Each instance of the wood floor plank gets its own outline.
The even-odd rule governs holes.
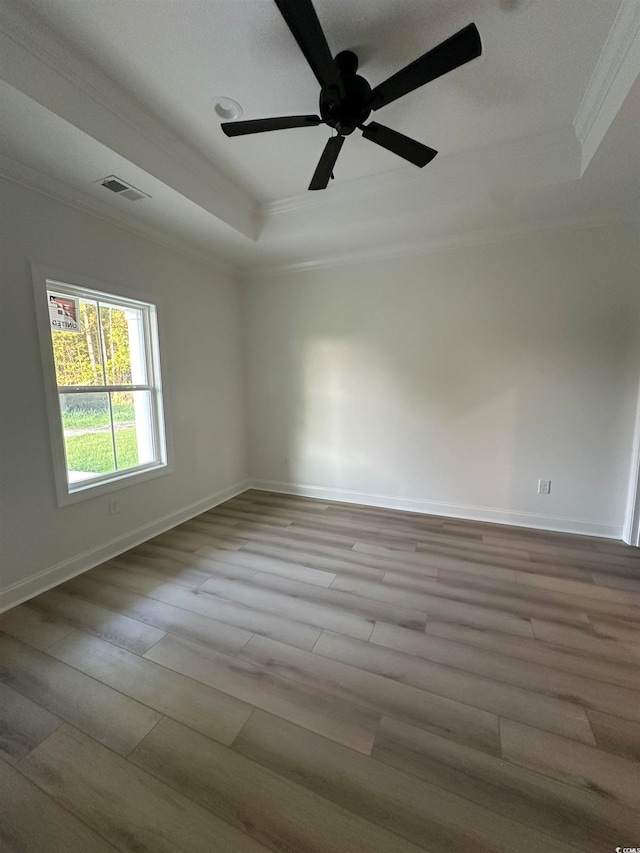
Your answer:
[[[636,722],[631,722],[618,716],[589,709],[588,715],[597,746],[602,750],[612,752],[629,759],[640,763],[640,725]]]
[[[603,682],[531,662],[524,663],[509,656],[471,647],[445,639],[402,629],[396,626],[377,622],[369,642],[423,658],[477,675],[536,691],[538,695],[545,695],[581,708],[599,710],[632,720],[640,720],[640,669],[630,681],[638,690],[611,685],[605,688]],[[555,731],[544,723],[544,714],[532,724]],[[598,674],[605,674],[608,664],[603,664]],[[512,716],[504,711],[496,711],[505,716]],[[580,718],[586,723],[584,711]],[[320,640],[313,650],[318,651]],[[592,742],[590,737],[584,742]]]
[[[517,571],[525,572],[534,571],[541,574],[581,580],[586,578],[590,580],[589,573],[584,567],[545,562],[541,560],[535,563],[530,555],[523,557],[515,557],[504,554],[474,552],[468,549],[464,550],[455,547],[422,542],[418,542],[417,553],[431,559],[437,558],[449,561],[442,568],[457,568],[461,571],[476,572],[491,575],[487,568],[492,569],[495,577],[506,579],[506,573]]]
[[[130,755],[129,760],[165,783],[278,853],[311,853],[320,849],[325,853],[417,853],[423,849],[380,827],[376,826],[301,786],[220,745],[170,720],[164,719]]]
[[[62,724],[61,720],[37,704],[13,690],[4,683],[0,683],[0,757],[12,764],[22,758],[57,728]]]
[[[120,646],[137,654],[142,654],[164,636],[165,632],[124,615],[116,613],[92,602],[85,601],[68,593],[65,588],[51,590],[31,600],[30,606],[43,613],[55,617],[77,629],[91,633],[109,642]]]
[[[441,517],[418,513],[396,510],[390,510],[380,507],[332,502],[326,512],[327,517],[334,516],[350,520],[390,524],[394,525],[398,522],[414,527],[419,532],[427,533],[434,532],[442,532],[444,519]],[[465,529],[464,535],[477,536],[476,532],[469,534]]]
[[[608,797],[590,790],[575,788],[541,774],[401,722],[383,717],[372,753],[372,758],[451,791],[479,805],[572,844],[581,850],[599,853],[620,835],[633,837],[638,817],[626,807],[614,802]],[[244,729],[238,740],[246,737]],[[519,847],[514,840],[514,850]]]
[[[390,571],[384,574],[383,583],[421,593],[429,594],[503,611],[526,619],[537,618],[569,624],[589,625],[589,616],[575,608],[557,606],[550,602],[536,598],[519,596],[517,587],[510,583],[493,584],[491,589],[471,584],[469,580],[453,583],[442,577],[440,571],[437,579],[418,578],[395,571]]]
[[[152,851],[159,853],[208,853],[215,849],[240,853],[265,853],[268,848],[213,815],[209,812],[78,731],[66,725],[59,729],[20,763],[20,770],[68,810],[84,821],[121,851]]]
[[[237,526],[233,532],[242,538],[255,535],[259,538],[285,537],[291,540],[296,540],[339,548],[345,550],[351,549],[355,543],[355,537],[327,531],[315,528],[311,521],[304,525],[294,525],[289,522],[285,525],[270,525],[268,516],[263,517],[259,522],[245,514],[236,512],[232,514],[223,512],[211,516],[215,523],[223,523],[231,519],[236,520]]]
[[[372,630],[374,621],[378,619],[419,631],[423,631],[426,623],[426,615],[417,610],[372,599],[367,599],[332,588],[327,589],[257,572],[250,581],[240,583],[240,587],[267,591],[272,590],[294,599],[297,604],[309,603],[329,608],[336,613],[346,613],[366,620],[368,633]],[[226,589],[232,598],[237,584],[222,583],[218,584],[214,581],[203,584],[201,591],[210,591],[216,594],[219,587],[223,595]],[[358,625],[354,630],[357,636],[367,632]],[[351,631],[344,629],[343,633],[351,635]]]
[[[293,507],[301,511],[305,511],[315,515],[319,513],[323,513],[328,509],[336,505],[332,502],[324,502],[318,499],[301,496],[296,496],[286,495],[279,493],[271,493],[255,489],[249,489],[238,497],[242,500],[260,506],[264,504],[268,506],[276,506],[280,505]],[[232,499],[229,504],[233,503],[237,499]]]
[[[518,637],[504,633],[484,630],[433,619],[428,621],[425,632],[429,636],[436,636],[464,644],[465,648],[489,650],[517,660],[528,661],[565,672],[578,674],[594,680],[636,689],[640,679],[640,670],[635,656],[616,657],[616,662],[606,656],[595,657],[530,638]]]
[[[610,573],[599,572],[595,571],[591,572],[594,582],[599,586],[615,589],[632,591],[636,593],[640,593],[640,566],[638,569],[638,576],[634,577],[629,577],[615,576]]]
[[[373,542],[367,537],[359,537],[355,542],[353,546],[354,551],[387,558],[390,557],[397,559],[401,557],[403,552],[406,559],[416,564],[423,562],[421,556],[415,553],[416,549],[415,543],[413,548],[404,548],[406,549],[394,548],[381,542]],[[397,552],[401,552],[400,556]]]
[[[373,629],[374,619],[346,611],[322,602],[317,602],[310,598],[302,598],[297,594],[286,591],[274,590],[269,587],[216,577],[210,579],[201,586],[200,593],[209,595],[215,600],[222,599],[258,609],[265,613],[271,613],[290,619],[298,619],[310,625],[326,628],[367,640]]]
[[[413,571],[428,576],[436,576],[438,568],[460,568],[469,572],[481,574],[502,579],[515,579],[515,574],[512,569],[474,563],[468,560],[432,553],[419,553],[393,551],[377,548],[377,554],[369,553],[370,549],[360,550],[364,543],[358,543],[358,548],[347,551],[343,548],[336,548],[326,544],[313,543],[303,538],[294,542],[282,535],[276,538],[252,533],[247,536],[249,544],[243,546],[243,550],[259,550],[269,554],[268,548],[284,549],[285,553],[293,548],[304,549],[309,555],[333,558],[349,564],[380,568],[384,571],[389,570],[389,561],[401,563],[403,572]]]
[[[616,589],[606,586],[573,580],[556,578],[532,573],[516,572],[516,582],[544,588],[555,591],[601,600],[621,603],[637,609],[635,619],[640,619],[640,594],[627,589]],[[629,613],[633,618],[633,611]]]
[[[601,637],[630,643],[633,646],[640,646],[640,628],[636,624],[631,625],[622,621],[607,619],[590,615],[589,620],[596,634]]]
[[[487,558],[502,557],[517,560],[529,560],[529,551],[515,545],[498,545],[485,542],[481,534],[466,536],[454,535],[438,531],[437,532],[421,533],[418,537],[417,550],[428,552],[433,548],[443,547],[452,549],[462,557],[466,557],[475,561],[480,560],[484,562],[488,562]]]
[[[585,599],[572,599],[566,604],[559,604],[557,595],[542,587],[515,583],[515,577],[507,583],[500,579],[448,569],[439,569],[438,574],[438,581],[445,584],[465,590],[476,591],[498,595],[507,595],[511,598],[543,607],[548,607],[558,620],[571,623],[571,619],[566,617],[572,613],[577,614],[577,618],[572,619],[576,623],[583,623],[588,620],[581,604]],[[593,600],[586,599],[587,607],[593,606]]]
[[[537,619],[532,619],[531,622],[536,638],[542,641],[598,657],[606,658],[616,661],[627,661],[640,664],[640,646],[633,644],[615,640],[604,639],[598,636],[591,630],[577,628]]]
[[[573,785],[601,792],[617,802],[636,810],[640,801],[640,764],[600,750],[595,747],[577,743],[548,732],[505,719],[500,719],[500,735],[503,755],[506,759],[546,774]],[[640,809],[637,814],[640,822]]]
[[[381,676],[338,661],[300,650],[260,637],[253,637],[238,656],[262,667],[272,674],[293,678],[326,694],[363,706],[379,716],[384,714],[407,720],[452,738],[476,745],[490,752],[498,751],[497,718],[495,714]]]
[[[48,651],[51,655],[108,686],[158,712],[174,719],[209,737],[226,744],[231,743],[252,712],[253,707],[220,691],[98,639],[86,635],[61,641]]]
[[[394,769],[364,755],[355,755],[348,749],[268,714],[255,712],[234,743],[233,749],[278,773],[365,818],[422,845],[432,853],[449,853],[467,850],[510,853],[514,850],[542,853],[546,851],[588,849],[575,847],[458,796],[452,792]]]
[[[629,572],[629,568],[622,565],[609,565],[603,566],[600,562],[586,561],[581,561],[575,558],[565,559],[556,555],[538,553],[525,542],[522,547],[528,548],[527,557],[511,557],[504,554],[494,553],[490,555],[484,554],[480,551],[476,554],[468,550],[465,558],[472,563],[495,563],[500,566],[527,573],[533,573],[561,578],[580,580],[592,583],[591,570],[595,567],[610,573],[614,576],[626,576]],[[435,553],[446,555],[462,557],[462,551],[453,547],[419,542],[417,548],[419,552]]]
[[[361,539],[396,550],[407,551],[416,551],[417,530],[400,525],[389,526],[379,522],[374,523],[352,518],[346,519],[335,516],[328,516],[324,513],[314,516],[311,522],[308,516],[295,510],[281,509],[273,509],[264,514],[271,518],[290,519],[292,530],[304,528],[312,523],[314,530],[321,530],[327,533],[350,537],[354,533]]]
[[[91,853],[113,853],[117,848],[107,842],[22,775],[19,771],[0,760],[0,802],[2,806],[0,821],[0,849],[5,853]]]
[[[251,637],[253,632],[227,624],[133,592],[123,588],[98,582],[87,576],[72,579],[64,586],[72,595],[80,596],[144,623],[160,628],[164,632],[170,632],[235,655]]]
[[[236,550],[242,545],[232,533],[228,533],[225,535],[219,535],[216,533],[212,533],[211,524],[206,518],[198,517],[193,519],[181,526],[181,532],[193,532],[197,534],[201,534],[205,536],[209,545],[215,547],[219,550]],[[226,531],[231,531],[234,529],[226,526]]]
[[[593,568],[597,569],[599,573],[608,575],[613,579],[624,579],[637,577],[637,569],[630,563],[608,564],[590,562],[582,562],[573,558],[564,560],[564,559],[553,558],[553,562],[548,562],[549,558],[531,552],[528,565],[514,566],[514,568],[540,575],[552,575],[557,577],[592,583],[596,583],[593,574]]]
[[[419,659],[402,651],[356,640],[324,631],[312,651],[329,658],[450,699],[542,728],[585,743],[595,744],[585,709],[576,704],[537,692],[429,661]]]
[[[265,524],[274,527],[288,528],[291,524],[291,520],[286,518],[280,518],[273,516],[267,512],[252,512],[248,510],[236,510],[230,507],[228,509],[225,503],[208,512],[210,516],[217,519],[223,517],[234,519],[240,522],[245,521],[254,523]]]
[[[160,714],[112,689],[48,655],[0,634],[0,681],[63,720],[68,722],[120,754],[127,754],[160,719]]]
[[[67,623],[34,609],[27,603],[0,614],[0,631],[26,643],[36,649],[43,650],[74,631],[73,627]]]
[[[241,550],[222,554],[210,548],[205,548],[196,553],[210,558],[217,562],[228,563],[235,566],[240,566],[264,573],[268,573],[322,587],[328,587],[337,575],[331,572],[310,568],[306,566],[293,564],[264,556],[247,552]]]
[[[625,564],[631,567],[640,568],[640,556],[634,547],[620,541],[608,540],[609,541],[596,543],[595,550],[599,553],[615,556]]]
[[[470,604],[425,593],[415,593],[383,583],[375,583],[355,578],[338,576],[331,587],[363,596],[419,609],[427,615],[427,619],[435,618],[453,621],[461,624],[498,630],[521,636],[533,636],[530,620],[487,607]]]
[[[640,608],[634,605],[560,591],[553,590],[547,593],[554,603],[575,608],[587,613],[589,617],[594,616],[601,618],[626,621],[640,631]]]
[[[135,553],[151,557],[162,558],[162,557],[171,559],[176,563],[187,565],[191,564],[198,556],[197,552],[189,552],[175,548],[169,548],[165,546],[154,545],[150,543],[144,543],[135,549]],[[213,546],[216,550],[227,550],[227,547],[222,547],[217,540]],[[240,548],[242,543],[237,543],[234,548]]]
[[[440,546],[417,545],[416,553],[393,551],[387,548],[372,544],[367,540],[363,539],[356,542],[352,550],[356,553],[383,558],[390,562],[388,569],[395,568],[402,571],[421,570],[424,565],[431,565],[443,568],[459,569],[467,572],[482,574],[500,579],[513,579],[513,558],[502,560],[492,558],[486,563],[476,560],[469,559],[468,555],[462,556],[459,552]]]
[[[291,541],[280,538],[279,545],[271,541],[249,540],[242,547],[243,551],[268,555],[287,561],[292,561],[338,573],[352,574],[374,580],[380,580],[389,567],[388,560],[370,555],[360,554],[351,550],[339,549],[328,546],[307,543],[300,540]],[[421,575],[436,577],[439,569],[426,564],[420,567]]]
[[[589,558],[598,559],[599,554],[595,544],[584,540],[580,540],[580,548],[575,548],[575,540],[549,537],[544,535],[534,536],[533,532],[522,528],[518,531],[512,531],[509,536],[505,531],[498,533],[492,533],[485,530],[483,541],[496,544],[513,543],[514,539],[522,543],[529,551],[533,551],[553,557],[564,556],[572,556],[585,560]]]
[[[249,661],[221,654],[199,644],[168,635],[145,654],[146,658],[260,708],[365,753],[370,751],[380,716],[364,707],[335,698],[288,677],[282,677]]]
[[[431,538],[438,542],[444,538],[441,531],[409,520],[390,518],[382,516],[373,517],[365,516],[361,513],[334,512],[324,512],[321,518],[314,517],[313,522],[314,526],[321,525],[326,529],[330,527],[337,529],[352,531],[358,534],[359,539],[370,541],[376,541],[376,537],[393,540],[398,539],[406,540],[414,545],[423,538]],[[472,538],[477,544],[482,545],[481,537],[477,535]],[[300,520],[301,514],[296,511],[296,520]],[[373,536],[374,540],[369,539]]]
[[[117,568],[133,573],[140,573],[182,586],[188,589],[195,589],[206,580],[210,572],[201,567],[197,568],[193,565],[196,559],[192,553],[190,564],[178,563],[160,558],[146,558],[139,555],[135,558],[125,555],[114,559],[105,564]],[[241,569],[237,575],[244,574]]]
[[[150,541],[152,544],[191,552],[192,553],[196,551],[200,548],[212,544],[212,538],[209,534],[205,534],[198,532],[183,530],[181,526],[157,536]]]
[[[419,610],[370,598],[365,598],[333,588],[321,589],[304,584],[270,576],[265,576],[258,573],[250,580],[251,585],[263,586],[294,595],[299,599],[320,602],[332,607],[362,616],[367,619],[378,619],[414,630],[423,631],[426,623],[426,615]]]
[[[232,529],[239,526],[239,520],[235,518],[222,517],[219,522],[217,520],[215,515],[217,507],[211,509],[204,512],[198,516],[200,521],[207,522],[214,520],[219,523],[228,530]]]
[[[321,628],[308,625],[302,622],[266,613],[207,594],[185,589],[176,585],[160,582],[148,577],[131,575],[126,572],[103,567],[99,567],[87,574],[100,582],[114,584],[182,609],[255,633],[263,634],[302,648],[312,648],[321,632]]]
[[[341,541],[347,544],[353,540],[348,526],[338,526],[325,523],[320,525],[314,521],[312,529],[307,521],[296,521],[291,522],[290,529],[292,533],[298,532],[303,535],[307,534],[317,536],[321,532],[329,537],[333,537],[337,541]],[[416,542],[402,537],[393,537],[383,534],[367,533],[366,538],[371,547],[380,547],[399,552],[406,552],[413,553],[416,549]],[[360,537],[360,530],[354,533]]]

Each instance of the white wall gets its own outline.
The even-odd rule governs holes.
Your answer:
[[[0,181],[3,230],[1,282],[2,324],[0,328],[1,391],[0,400],[0,530],[2,545],[0,568],[0,609],[33,593],[155,532],[154,525],[171,526],[181,520],[181,513],[193,514],[211,504],[218,493],[233,489],[246,477],[239,286],[226,276],[101,219],[17,185]],[[64,508],[57,507],[29,262],[33,261],[156,295],[160,298],[161,346],[166,357],[165,398],[174,451],[174,472]],[[121,513],[108,515],[108,499],[119,497]]]
[[[639,273],[637,235],[623,225],[535,236],[483,246],[451,249],[409,258],[259,278],[246,284],[244,301],[250,472],[262,485],[348,500],[619,537],[623,520],[638,383]],[[552,495],[537,495],[537,478],[552,479]]]

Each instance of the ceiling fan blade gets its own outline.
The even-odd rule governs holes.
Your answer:
[[[415,140],[376,122],[371,122],[370,124],[362,128],[363,137],[375,143],[419,167],[423,167],[427,164],[437,155],[437,151]]]
[[[339,79],[336,67],[321,26],[311,0],[274,0],[318,81],[322,87],[332,84],[337,84]]]
[[[376,110],[431,81],[480,56],[482,52],[482,46],[480,36],[476,26],[472,23],[417,59],[373,89],[368,97],[368,105],[372,110]]]
[[[312,180],[309,186],[309,190],[320,190],[326,188],[331,177],[334,166],[344,141],[344,137],[339,135],[330,138],[325,147],[313,176]]]
[[[229,137],[285,129],[319,125],[323,121],[316,115],[302,115],[300,116],[292,116],[240,121],[226,122],[221,124],[223,132]]]

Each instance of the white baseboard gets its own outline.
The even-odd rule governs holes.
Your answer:
[[[84,552],[12,585],[0,591],[0,613],[50,589],[69,579],[90,569],[184,522],[245,491],[249,486],[249,481],[243,481],[220,491],[181,509],[135,529],[124,535]]]
[[[484,507],[462,505],[341,489],[265,480],[251,480],[249,487],[255,489],[316,498],[347,503],[353,503],[455,518],[496,523],[557,532],[573,533],[615,539],[620,539],[622,534],[622,525],[605,522],[596,522],[558,516],[553,516]]]

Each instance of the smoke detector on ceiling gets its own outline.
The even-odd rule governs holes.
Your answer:
[[[131,201],[137,201],[146,198],[152,198],[148,194],[144,193],[128,184],[118,177],[111,175],[96,182],[107,189]]]

